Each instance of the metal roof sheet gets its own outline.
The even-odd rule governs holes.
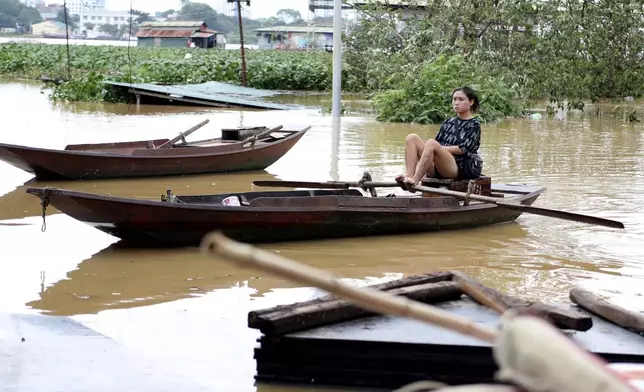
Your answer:
[[[136,37],[141,38],[186,38],[191,36],[195,32],[194,29],[143,29],[145,30],[140,30],[136,33]]]
[[[205,101],[223,103],[228,103],[234,105],[260,108],[265,109],[287,110],[288,109],[302,109],[303,105],[287,104],[266,101],[262,98],[288,93],[284,91],[267,90],[245,87],[226,83],[216,82],[206,82],[201,84],[185,85],[157,85],[149,83],[136,83],[132,84],[123,82],[105,81],[104,84],[126,88],[136,89],[140,92],[154,92],[164,94],[168,94],[168,99],[172,99],[173,96],[177,97],[194,99]]]

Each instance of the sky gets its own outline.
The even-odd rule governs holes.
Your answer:
[[[291,8],[299,11],[304,19],[309,19],[308,0],[251,0],[251,7],[242,8],[244,16],[255,19],[261,18],[265,18],[276,15],[279,9]],[[131,0],[133,9],[135,9],[150,13],[172,9],[178,10],[180,7],[180,0]],[[219,12],[231,12],[233,5],[225,0],[206,0],[196,1],[194,2],[202,2],[209,5]],[[119,10],[129,10],[130,6],[130,0],[107,0],[107,9],[116,11]]]

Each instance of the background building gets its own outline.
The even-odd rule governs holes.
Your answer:
[[[105,30],[100,27],[104,25],[111,25],[118,31],[123,31],[124,27],[129,27],[129,23],[130,13],[126,11],[87,10],[86,10],[83,13],[79,14],[80,19],[79,22],[79,31],[100,31]],[[103,31],[107,33],[109,31]]]
[[[86,12],[93,11],[106,11],[106,0],[67,0],[67,6],[71,14],[82,14]]]
[[[48,20],[43,22],[32,25],[32,35],[52,38],[57,37],[66,37],[66,25],[61,22]],[[71,36],[71,30],[70,33]]]
[[[258,37],[258,45],[259,49],[323,49],[327,50],[333,47],[333,26],[327,26],[311,25],[309,26],[278,26],[254,29]]]
[[[206,23],[202,21],[167,21],[165,22],[146,22],[141,25],[136,35],[137,39],[137,46],[154,47],[186,47],[192,42],[196,47],[203,48],[225,48],[226,39],[224,34],[208,29]]]

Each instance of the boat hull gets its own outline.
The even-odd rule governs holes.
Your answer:
[[[219,149],[214,152],[208,152],[208,147],[195,147],[187,149],[178,149],[155,150],[155,154],[125,154],[84,151],[43,149],[7,144],[0,144],[0,159],[18,168],[35,175],[37,180],[93,180],[98,179],[167,176],[262,170],[273,164],[289,151],[306,134],[303,130],[270,143],[260,144],[250,147],[225,150]]]
[[[310,240],[328,238],[357,237],[427,232],[477,227],[514,221],[521,215],[520,211],[506,209],[490,204],[480,204],[463,207],[452,197],[418,198],[406,207],[403,198],[376,198],[343,195],[321,197],[319,206],[254,207],[250,206],[228,207],[214,204],[208,205],[172,203],[113,197],[55,189],[29,188],[27,192],[41,197],[46,194],[50,205],[71,217],[137,246],[198,246],[205,235],[214,231],[221,231],[231,238],[248,243],[260,243]],[[532,204],[540,194],[541,190],[520,197],[522,204]]]

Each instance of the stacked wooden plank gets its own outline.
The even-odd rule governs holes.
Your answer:
[[[395,388],[420,380],[432,380],[457,385],[494,381],[494,375],[497,370],[490,344],[454,332],[406,318],[377,316],[353,306],[346,301],[327,296],[315,300],[257,311],[249,312],[249,326],[264,333],[254,354],[257,364],[257,380],[262,381],[357,387]],[[631,319],[638,314],[630,314],[629,326],[604,311],[604,317],[612,318],[613,322],[571,306],[557,306],[510,297],[492,289],[488,288],[460,273],[439,272],[431,274],[419,275],[374,286],[379,289],[426,303],[431,303],[449,312],[494,327],[499,324],[499,311],[510,308],[517,309],[542,317],[561,329],[588,350],[612,362],[644,363],[644,338],[637,331],[637,322]],[[473,293],[472,287],[491,302],[484,301]],[[574,301],[586,308],[591,308],[574,299],[580,295],[572,295]]]

